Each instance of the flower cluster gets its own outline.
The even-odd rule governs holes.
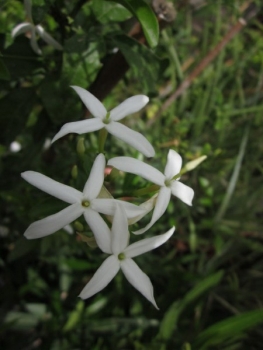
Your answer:
[[[29,171],[22,173],[22,177],[28,182],[41,190],[70,204],[70,205],[58,213],[33,223],[28,228],[25,233],[26,238],[31,239],[47,236],[63,228],[78,218],[83,215],[93,234],[97,244],[101,251],[109,255],[82,291],[79,297],[87,299],[107,286],[117,273],[121,269],[128,281],[158,309],[153,294],[153,287],[149,278],[138,266],[132,258],[154,249],[166,242],[174,232],[174,227],[165,233],[154,237],[143,239],[129,246],[129,225],[137,222],[153,209],[152,219],[145,227],[133,233],[141,234],[148,230],[165,212],[172,194],[190,206],[195,192],[192,189],[179,181],[181,174],[185,172],[186,167],[181,170],[182,164],[182,157],[173,150],[169,150],[166,165],[163,173],[146,163],[130,157],[117,157],[109,159],[107,165],[122,171],[138,175],[154,184],[155,194],[147,201],[138,206],[128,202],[114,199],[111,195],[105,195],[104,176],[106,165],[106,161],[102,148],[95,159],[88,178],[82,192],[53,180],[37,172]],[[108,112],[99,100],[83,88],[72,86],[94,118],[65,124],[54,137],[52,142],[70,133],[80,134],[100,130],[99,138],[104,138],[100,145],[104,144],[108,132],[130,145],[148,157],[153,157],[155,152],[152,146],[143,135],[130,129],[118,122],[129,114],[139,111],[148,103],[148,97],[139,95],[129,98],[115,108]],[[106,215],[112,225],[111,230],[102,215]],[[189,162],[188,170],[197,166]]]
[[[63,50],[63,48],[51,35],[46,32],[44,28],[40,25],[36,25],[33,23],[32,14],[32,8],[31,1],[29,0],[24,0],[24,6],[26,14],[27,19],[28,21],[17,25],[12,31],[11,35],[14,39],[17,35],[24,34],[25,32],[30,39],[30,44],[32,48],[35,53],[40,55],[42,52],[37,42],[37,36],[41,37],[46,43],[52,46],[56,49],[59,50]]]

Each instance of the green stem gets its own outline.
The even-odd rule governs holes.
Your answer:
[[[137,190],[136,189],[133,193],[134,196],[139,196],[144,195],[149,193],[154,192],[159,190],[160,186],[156,185],[151,185],[151,186]]]
[[[99,131],[99,136],[98,145],[99,153],[104,153],[104,148],[108,133],[106,129],[104,128]]]

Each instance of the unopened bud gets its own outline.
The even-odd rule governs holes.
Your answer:
[[[82,231],[84,230],[84,226],[78,221],[75,221],[74,223],[74,227],[76,230],[77,231],[83,232]]]
[[[72,167],[71,174],[72,178],[75,179],[78,177],[78,169],[77,165],[75,165]]]
[[[181,172],[181,174],[183,174],[194,169],[208,157],[205,155],[203,156],[202,156],[198,158],[187,163],[186,163]]]
[[[84,141],[85,141],[83,137],[82,137],[78,139],[77,146],[77,152],[79,155],[83,155],[85,152],[85,145]]]

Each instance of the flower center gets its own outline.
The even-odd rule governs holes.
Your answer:
[[[110,112],[107,112],[106,116],[103,120],[104,124],[109,124],[110,122]]]
[[[90,206],[90,202],[87,200],[83,200],[82,202],[82,206],[87,208],[88,207]]]
[[[121,261],[125,259],[126,258],[124,253],[120,253],[118,256],[118,259]]]
[[[167,187],[170,187],[173,181],[169,179],[166,179],[164,182]]]

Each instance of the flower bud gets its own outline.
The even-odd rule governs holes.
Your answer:
[[[83,139],[82,137],[78,139],[77,146],[77,152],[79,155],[83,155],[85,152],[85,145],[84,140],[85,142],[84,137]]]
[[[78,169],[77,165],[75,165],[72,167],[71,174],[72,178],[75,179],[77,178],[78,174]]]

